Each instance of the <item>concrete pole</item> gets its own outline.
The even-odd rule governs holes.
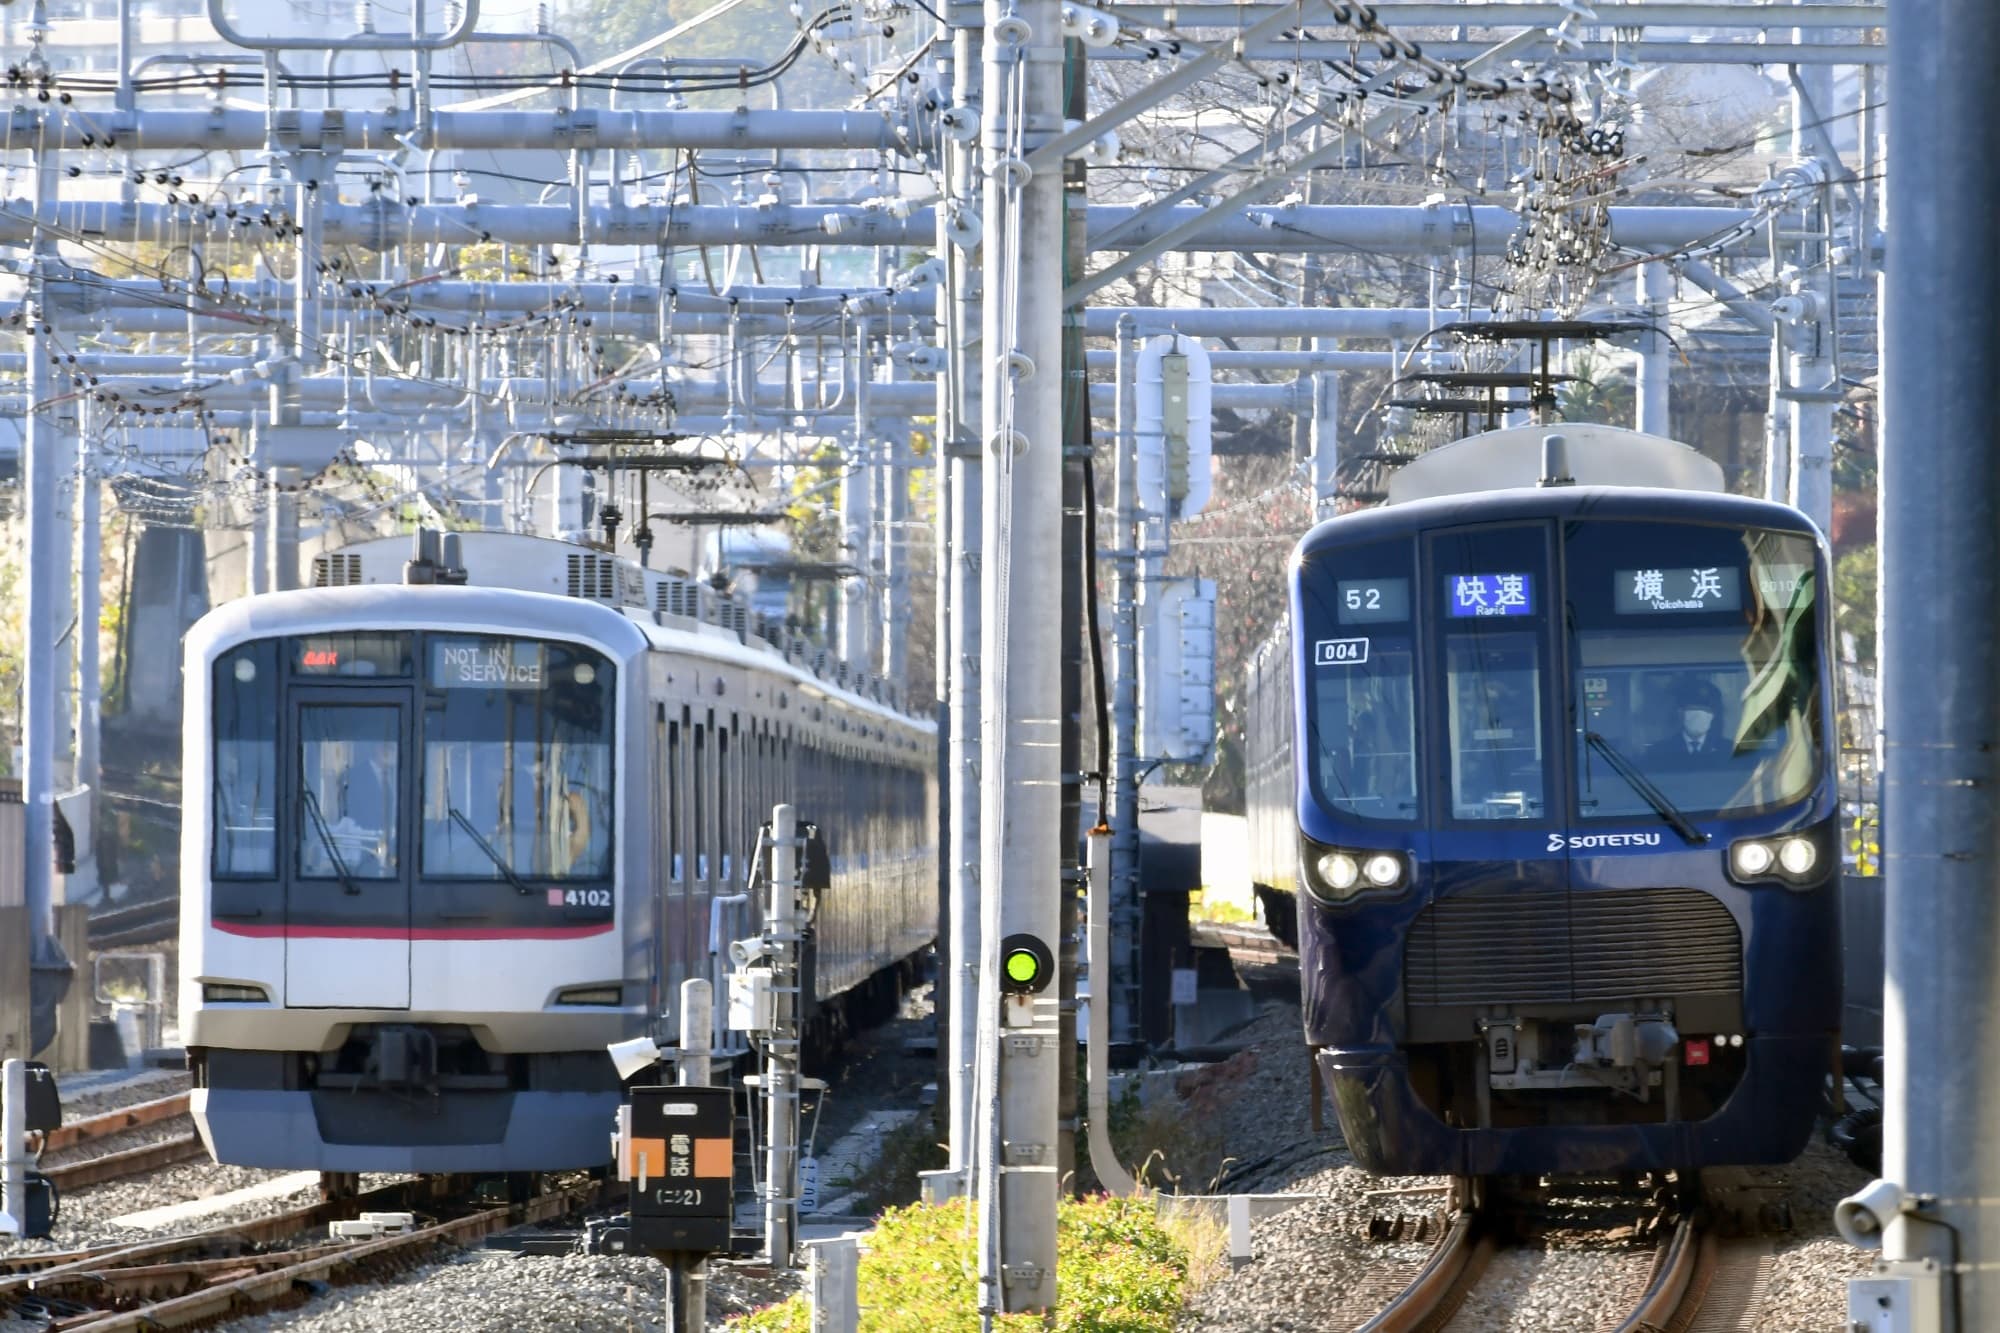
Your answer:
[[[940,565],[939,598],[947,613],[947,634],[939,640],[939,673],[945,700],[945,770],[940,790],[946,909],[945,1042],[948,1169],[966,1174],[974,1159],[975,1054],[980,1008],[978,993],[982,919],[979,893],[980,601],[980,552],[983,517],[980,374],[968,351],[980,333],[978,256],[950,239],[948,210],[939,210],[939,252],[945,263],[945,295],[941,306],[949,373],[940,379],[947,402],[939,444],[948,549]],[[952,106],[977,107],[981,85],[980,29],[962,26],[952,33]],[[950,198],[972,208],[978,156],[974,145],[947,140],[945,166]]]
[[[55,1036],[56,1006],[68,983],[69,966],[54,932],[54,839],[55,759],[62,746],[57,702],[65,670],[56,646],[68,600],[69,553],[59,507],[75,404],[54,402],[59,390],[52,370],[45,285],[49,266],[57,262],[54,237],[39,231],[30,254],[27,384],[28,409],[23,444],[27,548],[21,712],[25,822],[24,898],[31,941],[31,1050],[19,1054],[31,1057]],[[36,213],[53,209],[57,199],[57,161],[52,153],[37,153],[34,172]]]
[[[1139,633],[1138,552],[1142,542],[1139,526],[1137,436],[1137,370],[1133,320],[1126,316],[1117,324],[1114,426],[1114,517],[1111,557],[1110,763],[1111,767],[1109,943],[1101,971],[1093,956],[1092,1000],[1106,1008],[1113,1040],[1130,1040],[1137,1036],[1138,1020],[1134,998],[1139,871],[1138,791],[1139,767],[1137,754]]]
[[[1060,924],[1060,627],[1048,604],[1061,579],[1062,384],[1062,294],[1064,181],[1060,167],[1029,173],[1026,157],[1063,129],[1064,71],[1058,0],[987,0],[982,139],[985,309],[980,363],[986,377],[983,428],[987,459],[984,606],[989,645],[984,660],[981,880],[988,890],[981,1013],[986,1121],[979,1175],[981,1313],[1051,1310],[1056,1300],[1056,1217],[1059,1183],[1054,1162],[1058,1073],[1058,998],[1049,990],[1002,997],[998,945],[1004,935],[1029,935],[1053,956]]]
[[[865,671],[877,670],[873,591],[875,587],[874,508],[878,446],[873,436],[869,319],[857,318],[852,348],[853,440],[846,460],[848,469],[839,493],[843,551],[859,573],[845,582],[841,589],[839,629],[839,654],[851,666]]]
[[[1789,336],[1786,326],[1781,319],[1773,326],[1769,365],[1769,392],[1767,402],[1763,491],[1764,498],[1781,503],[1789,503],[1791,495],[1792,443],[1788,414],[1789,398],[1788,376],[1794,361],[1784,352]]]
[[[78,543],[77,568],[75,756],[74,785],[82,794],[70,820],[75,838],[76,867],[66,886],[66,901],[87,902],[96,897],[99,885],[94,850],[94,832],[100,769],[101,673],[101,488],[90,449],[79,448],[74,503],[77,514]]]
[[[247,549],[244,566],[244,593],[250,597],[271,591],[270,576],[273,565],[270,548],[273,525],[270,515],[272,490],[267,480],[259,483],[244,502],[248,509],[248,526],[245,538]]]
[[[908,495],[910,473],[909,426],[899,421],[884,442],[884,465],[882,469],[885,519],[878,545],[884,572],[876,620],[881,632],[881,675],[900,686],[906,682],[910,625],[908,547],[910,529]]]
[[[933,449],[932,516],[934,611],[933,640],[933,714],[936,726],[937,834],[940,852],[937,869],[939,972],[932,997],[938,1033],[937,1076],[942,1095],[934,1112],[948,1155],[947,1171],[957,1170],[957,1148],[961,1141],[954,1094],[958,1078],[953,1037],[960,1019],[952,977],[962,960],[954,945],[958,926],[951,894],[952,798],[954,779],[950,758],[951,627],[954,616],[950,593],[952,525],[949,476],[950,458],[961,429],[954,369],[951,363],[954,266],[961,257],[949,234],[946,209],[936,210],[936,251],[945,272],[931,337],[946,359],[944,371],[934,377],[937,400]],[[951,29],[942,25],[937,38],[941,53],[935,65],[939,85],[949,95],[954,76]],[[945,147],[942,162],[943,189],[951,191],[951,147]]]
[[[2000,299],[2000,256],[1988,221],[2000,210],[2000,126],[1991,115],[1991,71],[2000,60],[2000,10],[1983,0],[1900,0],[1889,11],[1889,160],[1896,174],[1889,200],[1882,512],[1886,583],[1885,679],[1909,684],[1886,694],[1886,956],[1884,1173],[1912,1203],[1887,1220],[1882,1253],[1893,1271],[1941,1294],[1943,1314],[1927,1327],[1967,1333],[2000,1327],[2000,1154],[1993,1149],[1992,1111],[2000,1095],[2000,899],[1992,890],[2000,869],[2000,646],[1991,628],[2000,613],[2000,453],[1990,448],[1991,313]]]
[[[1656,261],[1640,264],[1638,271],[1638,301],[1646,317],[1661,331],[1641,335],[1636,360],[1635,427],[1638,431],[1671,438],[1670,384],[1671,346],[1668,335],[1670,279],[1664,264]]]
[[[1339,433],[1339,378],[1335,372],[1316,372],[1311,377],[1313,404],[1310,422],[1311,470],[1313,493],[1313,521],[1317,522],[1335,515],[1338,495]]]
[[[265,586],[268,591],[283,591],[300,588],[299,539],[299,505],[296,487],[299,483],[300,470],[295,468],[272,469],[266,504],[266,518],[269,530],[266,545],[268,564]]]
[[[947,816],[944,832],[949,913],[948,1164],[952,1170],[968,1172],[974,1160],[975,1056],[980,1019],[992,1012],[980,1002],[979,970],[985,952],[980,877],[983,616],[981,566],[984,526],[983,375],[971,350],[982,330],[979,253],[948,242],[939,248],[946,258],[951,380],[957,399],[953,412],[955,434],[945,442],[944,466],[949,506],[950,550],[941,595],[950,607],[949,635],[940,663],[947,675]],[[968,27],[953,33],[953,105],[977,108],[982,90],[981,29]],[[976,145],[951,142],[946,151],[953,197],[972,208],[978,168]]]

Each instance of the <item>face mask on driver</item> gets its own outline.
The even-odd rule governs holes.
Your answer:
[[[1705,737],[1713,721],[1713,713],[1708,709],[1696,707],[1682,708],[1681,715],[1684,732],[1688,737],[1700,739]]]

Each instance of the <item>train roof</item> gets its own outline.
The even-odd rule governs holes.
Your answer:
[[[1293,564],[1319,550],[1454,525],[1545,518],[1668,519],[1802,532],[1820,538],[1818,530],[1804,514],[1788,505],[1737,495],[1626,486],[1572,485],[1543,487],[1519,487],[1480,493],[1443,496],[1345,514],[1319,523],[1301,539],[1293,555]]]
[[[188,631],[185,647],[194,660],[206,661],[243,640],[312,630],[445,629],[585,640],[626,657],[650,648],[685,653],[775,673],[858,710],[918,731],[935,731],[934,719],[901,711],[890,700],[872,697],[853,687],[880,684],[827,661],[828,655],[797,638],[777,644],[752,631],[748,616],[730,616],[727,624],[580,596],[514,587],[402,583],[382,580],[263,594],[230,601],[206,614]],[[398,552],[408,552],[408,542],[397,542]],[[567,545],[524,539],[554,548]]]
[[[1388,504],[1397,505],[1427,498],[1535,486],[1542,479],[1545,441],[1553,436],[1562,438],[1566,473],[1578,484],[1654,488],[1722,494],[1727,490],[1722,468],[1689,445],[1664,437],[1600,423],[1553,423],[1504,428],[1472,435],[1434,449],[1399,468],[1388,481]]]

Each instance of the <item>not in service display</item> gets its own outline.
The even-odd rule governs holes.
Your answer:
[[[430,682],[439,689],[542,689],[546,676],[546,645],[532,640],[502,639],[443,638],[431,641]]]

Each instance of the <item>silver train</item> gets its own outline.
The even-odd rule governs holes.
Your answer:
[[[744,899],[759,825],[783,801],[822,831],[832,875],[814,903],[810,986],[823,1023],[837,1023],[843,1001],[875,992],[931,943],[936,933],[935,727],[896,709],[889,694],[711,590],[581,547],[529,537],[470,533],[456,537],[459,570],[411,556],[408,539],[369,541],[317,559],[314,588],[242,599],[208,614],[186,636],[180,1007],[199,1133],[218,1162],[318,1171],[532,1172],[603,1165],[620,1086],[604,1046],[639,1034],[674,1037],[680,981],[719,973],[728,940],[754,932],[755,907]]]

